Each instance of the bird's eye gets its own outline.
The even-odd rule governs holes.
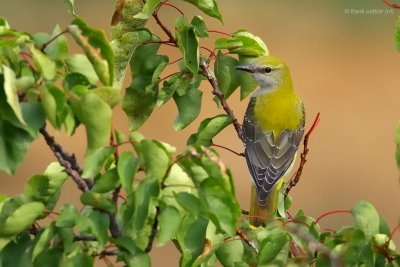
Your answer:
[[[267,67],[264,69],[265,73],[271,73],[272,72],[272,68],[271,67]]]

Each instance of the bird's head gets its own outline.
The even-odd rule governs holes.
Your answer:
[[[285,63],[281,60],[273,56],[263,56],[252,59],[249,63],[236,66],[236,69],[250,73],[253,76],[260,86],[260,89],[254,94],[259,94],[275,88],[279,85],[287,81],[290,82],[289,70]]]

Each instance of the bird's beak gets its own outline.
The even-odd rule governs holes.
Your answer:
[[[251,73],[254,73],[255,71],[254,65],[253,67],[251,64],[241,64],[243,65],[239,65],[235,67],[235,69]]]

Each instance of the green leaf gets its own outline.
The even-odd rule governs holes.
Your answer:
[[[209,38],[208,31],[207,27],[202,17],[200,16],[194,16],[191,22],[191,23],[195,28],[196,35],[200,37],[201,38]]]
[[[159,107],[165,104],[173,95],[181,83],[183,74],[182,72],[178,72],[180,73],[176,73],[173,75],[166,81],[164,81],[162,89],[159,92],[157,102],[157,107]]]
[[[239,206],[231,192],[226,190],[226,186],[223,179],[216,179],[213,177],[207,179],[200,184],[199,193],[199,197],[202,209],[204,209],[208,216],[219,229],[225,233],[231,236],[235,235],[236,229],[236,224],[241,214],[241,210]]]
[[[59,130],[65,118],[66,106],[65,94],[58,88],[52,84],[47,83],[46,86],[41,87],[40,92],[41,101],[47,118],[55,129]]]
[[[179,204],[189,212],[195,215],[196,215],[199,213],[200,209],[200,204],[199,200],[194,194],[186,192],[180,192],[175,194],[175,197]]]
[[[120,156],[118,162],[117,168],[118,174],[122,187],[125,191],[127,194],[131,193],[133,188],[132,189],[134,179],[137,172],[140,166],[140,159],[138,158],[134,158],[131,152],[125,151]]]
[[[182,251],[182,256],[180,262],[180,267],[191,267],[195,261],[202,252],[204,248],[205,242],[205,238],[208,222],[207,218],[201,217],[197,218],[193,216],[187,216],[183,219],[180,230],[177,235],[177,239],[179,244]]]
[[[114,51],[115,55],[115,67],[113,87],[117,89],[121,89],[125,78],[127,67],[136,48],[142,41],[139,34],[147,21],[147,19],[140,19],[135,17],[143,10],[144,1],[138,0],[133,0],[129,1],[119,2],[115,7],[115,11],[113,15],[111,25],[112,40],[110,44]]]
[[[381,216],[380,218],[379,229],[379,233],[388,235],[389,237],[390,235],[390,231],[391,233],[390,229],[385,221]]]
[[[153,13],[156,7],[160,4],[161,0],[149,0],[147,1],[146,1],[141,12],[134,16],[136,18],[145,19],[149,19]]]
[[[159,227],[159,229],[157,237],[157,246],[162,246],[166,244],[167,242],[175,237],[179,229],[181,220],[182,219],[180,213],[177,209],[172,206],[167,206],[166,204],[166,206],[162,208],[160,213],[158,217]]]
[[[56,77],[57,71],[55,62],[53,61],[39,50],[32,46],[31,49],[32,57],[35,63],[35,64],[46,80],[54,80]]]
[[[77,246],[76,245],[76,249],[71,253],[66,254],[68,255],[64,255],[64,261],[61,266],[66,267],[74,267],[78,266],[87,267],[94,266],[94,263],[95,257],[94,257],[88,253],[83,252],[81,247]]]
[[[260,247],[260,251],[259,255],[260,255],[257,266],[263,266],[269,263],[274,263],[278,265],[284,265],[286,261],[281,261],[279,258],[279,254],[283,252],[285,255],[287,261],[288,247],[289,236],[285,231],[278,229],[269,234],[262,242]]]
[[[76,16],[77,16],[77,15],[75,11],[74,4],[74,0],[64,0],[64,4],[66,5],[67,10],[71,15]]]
[[[161,44],[153,43],[137,46],[130,61],[130,65],[132,72],[132,84],[127,88],[125,96],[123,100],[122,107],[124,111],[128,116],[129,128],[130,131],[134,131],[141,127],[146,120],[148,119],[154,108],[157,101],[159,82],[159,77],[160,73],[165,67],[168,61],[168,57],[156,55]],[[158,41],[159,39],[147,31],[144,30],[137,33],[138,37],[137,38],[143,42],[148,41]]]
[[[240,99],[242,100],[249,95],[259,86],[257,82],[255,80],[250,73],[244,72],[240,72],[239,76],[240,80],[240,85],[241,89],[240,94]],[[251,57],[239,55],[239,63],[241,64],[245,64],[250,62],[255,59],[253,58],[255,57]]]
[[[76,116],[77,116],[81,123],[85,125],[86,129],[87,140],[88,146],[87,150],[86,155],[88,155],[108,142],[111,129],[112,110],[109,105],[100,98],[97,94],[93,93],[88,93],[79,100],[73,103],[72,107]]]
[[[57,219],[55,223],[56,226],[59,227],[72,227],[75,225],[76,219],[78,216],[78,211],[76,207],[74,205],[70,204],[64,204],[61,209],[60,215]]]
[[[44,53],[51,59],[55,61],[61,61],[65,60],[68,56],[68,45],[66,37],[62,34],[63,35],[59,35],[61,31],[59,26],[57,25],[54,29],[52,34],[49,39],[49,40],[56,37],[58,34],[59,36],[55,39],[44,49]]]
[[[43,251],[36,259],[34,263],[34,267],[49,267],[60,266],[63,254],[63,249],[61,248],[51,248]]]
[[[229,50],[229,52],[233,54],[237,54],[245,56],[264,56],[269,54],[268,48],[262,40],[261,38],[252,34],[247,31],[242,29],[232,33],[232,38],[220,38],[215,41],[215,47],[218,49],[225,49]]]
[[[202,96],[202,92],[195,87],[188,90],[185,95],[182,96],[174,95],[174,100],[177,106],[178,110],[178,115],[174,123],[174,130],[177,131],[184,129],[186,127],[197,118],[200,112],[201,108]]]
[[[115,213],[116,209],[115,204],[108,198],[108,194],[104,194],[92,192],[83,192],[80,198],[82,204],[94,207],[94,208],[102,210],[111,213]]]
[[[93,234],[96,238],[100,245],[104,246],[108,239],[109,217],[107,214],[100,211],[94,210],[90,208],[85,208],[83,212],[81,213],[77,219],[77,227],[82,233]]]
[[[77,17],[71,24],[68,29],[78,45],[82,48],[89,60],[92,64],[95,70],[97,75],[104,85],[111,85],[113,80],[114,66],[114,54],[105,37],[104,32],[90,27],[81,19]]]
[[[400,51],[400,15],[397,16],[396,25],[395,40],[395,44],[398,51]]]
[[[39,254],[46,250],[50,247],[50,242],[53,238],[55,234],[55,229],[54,224],[51,224],[43,230],[36,236],[35,240],[36,240],[32,253],[32,261],[36,261],[35,260]]]
[[[354,217],[355,223],[357,227],[363,231],[365,235],[368,239],[372,237],[374,235],[379,233],[380,218],[379,215],[373,205],[368,202],[364,201],[361,201],[355,206],[351,210]]]
[[[242,261],[244,250],[243,242],[240,240],[234,240],[236,241],[231,241],[223,243],[218,249],[216,252],[216,256],[223,266],[235,266],[235,262],[239,262]]]
[[[0,266],[25,267],[32,267],[31,250],[32,242],[28,234],[23,234],[13,238],[12,242],[11,242],[1,251],[0,256]],[[1,248],[1,243],[0,246]]]
[[[45,115],[43,107],[40,103],[36,102],[29,103],[25,102],[21,103],[21,110],[23,115],[24,121],[25,121],[27,125],[26,130],[30,133],[32,137],[37,138],[40,128],[44,127],[45,121]]]
[[[151,266],[151,262],[149,254],[143,252],[141,253],[137,253],[132,255],[125,252],[122,252],[121,255],[122,259],[126,265],[128,267],[134,267],[138,266],[143,267],[149,267]]]
[[[14,113],[20,122],[25,126],[25,122],[23,118],[19,101],[18,94],[18,90],[16,86],[16,77],[14,71],[7,66],[3,64],[4,85],[4,90],[5,92],[8,105],[11,107]]]
[[[113,108],[120,103],[122,98],[120,90],[112,88],[113,87],[100,87],[92,90],[90,91],[93,93],[97,95],[112,108]]]
[[[185,17],[181,16],[175,22],[175,34],[178,44],[179,49],[180,49],[183,56],[183,60],[186,68],[192,72],[194,76],[198,76],[199,64],[199,58],[200,54],[199,47],[199,41],[197,35],[196,37],[195,28]]]
[[[135,200],[134,219],[133,223],[136,231],[141,231],[145,224],[148,218],[149,212],[151,206],[150,203],[151,199],[159,197],[160,187],[160,182],[155,179],[145,179],[141,181],[141,182],[135,192]]]
[[[69,91],[77,92],[77,88],[84,88],[86,89],[85,92],[89,90],[87,89],[90,85],[90,83],[88,79],[83,75],[79,73],[69,73],[64,77],[63,86],[63,87]],[[77,93],[80,95],[83,95],[81,94]]]
[[[64,172],[64,168],[58,163],[51,163],[46,170],[44,174],[35,175],[30,178],[26,184],[24,189],[24,193],[28,196],[30,196],[44,204],[48,210],[52,210],[55,206],[58,200],[61,193],[61,189],[64,183],[68,179],[68,175]]]
[[[79,73],[85,76],[91,84],[95,84],[97,83],[99,79],[95,71],[93,66],[86,55],[82,54],[75,54],[68,56],[68,57],[65,61],[67,68],[68,72],[73,73]]]
[[[396,161],[398,169],[400,170],[400,125],[397,127],[395,139],[396,143]]]
[[[221,114],[211,118],[208,118],[202,121],[196,133],[191,135],[187,143],[188,145],[192,145],[196,144],[206,146],[210,146],[212,143],[212,138],[214,137],[226,127],[232,123],[232,118],[228,115]]]
[[[114,147],[100,147],[92,152],[92,153],[86,156],[84,162],[84,170],[82,174],[82,177],[87,178],[92,178],[99,174],[99,173],[103,167],[104,164],[110,156],[114,153],[115,149]]]
[[[95,184],[91,190],[92,192],[101,193],[106,193],[111,191],[118,187],[120,185],[117,170],[116,168],[113,168],[104,173],[104,174],[95,180]]]
[[[218,54],[215,61],[214,69],[215,73],[218,83],[219,88],[224,95],[225,99],[228,99],[235,90],[235,89],[239,87],[240,83],[240,73],[234,68],[240,63],[235,58],[225,55],[219,50]]]
[[[188,2],[196,6],[197,7],[206,14],[221,21],[222,23],[222,15],[220,14],[216,0],[184,0],[182,1]]]
[[[27,228],[32,225],[35,220],[43,214],[45,207],[41,202],[37,202],[33,201],[22,205],[15,209],[5,220],[0,226],[0,236],[5,237],[18,234],[22,232]]]
[[[169,155],[168,155],[166,150],[161,146],[161,144],[156,141],[152,141],[145,139],[140,142],[140,143],[135,145],[135,148],[139,155],[144,161],[146,177],[150,177],[157,180],[161,181],[165,176],[167,172],[171,160]]]
[[[15,126],[7,121],[2,121],[0,118],[0,169],[11,175],[15,172],[17,166],[24,160],[26,152],[29,146],[33,140],[32,136],[26,131],[20,128]]]

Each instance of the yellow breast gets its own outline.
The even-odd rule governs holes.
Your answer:
[[[268,132],[273,131],[275,139],[277,139],[282,131],[286,129],[291,130],[297,130],[303,123],[304,117],[303,119],[302,103],[300,99],[293,90],[280,90],[278,88],[257,96],[254,109],[254,114],[259,126],[263,131]]]

